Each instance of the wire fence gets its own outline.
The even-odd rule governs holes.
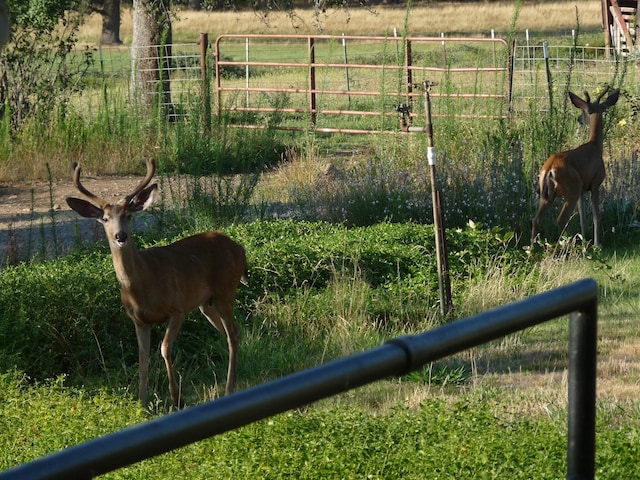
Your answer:
[[[117,108],[125,108],[139,103],[139,99],[133,98],[131,86],[133,65],[131,47],[102,47],[96,49],[93,56],[94,60],[85,75],[87,80],[81,94],[72,99],[72,104],[79,109],[89,112],[97,112],[100,107]],[[151,50],[167,52],[163,57],[170,80],[171,98],[177,102],[187,104],[195,102],[202,102],[201,93],[202,84],[200,46],[194,44],[173,44],[169,46],[161,46],[147,47],[140,50]]]
[[[411,81],[417,82],[424,77],[433,78],[441,84],[434,89],[434,115],[492,117],[530,113],[533,104],[537,109],[547,109],[552,95],[563,95],[566,86],[577,92],[593,90],[606,84],[623,83],[628,94],[637,95],[638,89],[634,63],[602,47],[570,46],[517,45],[510,52],[493,44],[480,47],[472,39],[455,49],[447,48],[444,38],[441,45],[426,42],[408,53],[412,65],[401,65],[407,55],[398,37],[386,38],[376,43],[359,44],[348,51],[336,40],[314,45],[318,66],[342,67],[342,71],[315,68],[313,84],[309,84],[309,47],[289,40],[274,45],[274,39],[262,40],[246,37],[227,45],[220,51],[208,51],[207,75],[203,77],[202,48],[197,44],[172,44],[167,58],[172,103],[188,109],[203,102],[203,81],[210,82],[209,88],[225,95],[212,95],[213,111],[220,107],[236,110],[247,110],[251,102],[255,112],[287,108],[281,101],[285,97],[294,115],[318,106],[301,106],[299,98],[308,97],[309,91],[326,92],[325,104],[339,96],[343,98],[330,111],[339,114],[361,111],[391,116],[392,105],[421,92],[412,92]],[[101,47],[87,75],[88,81],[82,95],[73,100],[80,107],[92,112],[102,105],[133,105],[139,99],[131,98],[132,50],[124,47]],[[413,78],[406,78],[391,70],[368,75],[371,62],[413,70]],[[366,101],[369,92],[382,92],[391,99],[384,102]],[[301,84],[290,74],[295,65],[305,70]],[[448,101],[438,105],[439,96]]]
[[[616,55],[608,49],[601,47],[579,46],[546,46],[547,52],[545,56],[545,45],[530,45],[516,46],[514,53],[513,71],[514,111],[526,114],[528,104],[543,105],[548,104],[550,87],[553,94],[562,93],[566,85],[577,93],[586,90],[591,92],[597,88],[615,81],[619,82],[624,79],[625,87],[633,96],[639,92],[635,76],[635,65],[625,58]],[[634,68],[627,68],[632,64]]]

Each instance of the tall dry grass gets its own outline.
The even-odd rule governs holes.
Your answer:
[[[177,9],[173,23],[174,42],[193,42],[200,32],[208,32],[211,38],[221,34],[310,34],[315,33],[359,35],[392,35],[395,28],[399,32],[403,32],[406,19],[408,34],[430,36],[444,34],[451,35],[489,35],[493,28],[498,36],[507,35],[514,13],[514,2],[455,2],[451,3],[436,3],[412,7],[408,16],[406,8],[400,7],[378,6],[371,8],[333,8],[317,16],[310,9],[287,12],[256,12],[252,11],[200,12]],[[515,28],[523,33],[526,29],[541,33],[568,34],[576,25],[576,7],[579,15],[580,27],[583,31],[597,31],[601,29],[601,5],[597,0],[545,3],[528,2],[523,5]],[[97,14],[88,17],[79,35],[80,43],[96,44],[100,38],[101,20]],[[125,44],[130,44],[132,36],[132,17],[130,9],[126,8],[122,12],[121,38]]]

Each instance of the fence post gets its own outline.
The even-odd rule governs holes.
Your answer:
[[[595,476],[595,444],[596,392],[597,357],[597,299],[586,311],[571,314],[570,321],[568,398],[568,438],[567,461],[567,480],[593,480]]]
[[[245,106],[248,108],[250,104],[250,95],[249,91],[250,83],[250,68],[249,64],[250,58],[250,47],[249,36],[245,40],[245,59],[246,63],[245,68],[245,85],[246,89],[245,102]]]
[[[513,110],[513,87],[514,75],[515,61],[516,43],[514,39],[508,49],[508,57],[507,61],[508,77],[507,95],[508,105],[508,109],[509,117],[511,117]]]
[[[350,85],[349,70],[348,59],[346,39],[344,37],[344,32],[343,34],[342,43],[343,49],[343,53],[345,66],[346,86],[346,91],[349,92],[350,90]],[[350,107],[351,103],[351,97],[349,93],[347,95],[348,104]]]
[[[426,121],[425,130],[427,137],[428,148],[427,155],[430,173],[430,181],[431,183],[434,223],[437,267],[439,284],[439,297],[441,309],[441,313],[443,317],[452,311],[452,298],[446,238],[446,234],[442,204],[441,193],[437,188],[435,167],[436,155],[435,148],[433,144],[433,131],[431,110],[430,89],[435,83],[426,80],[423,84],[424,92]]]
[[[407,39],[405,41],[405,57],[404,61],[406,80],[406,103],[411,109],[412,103],[412,95],[413,87],[412,70],[411,68],[412,64],[412,60],[411,41]],[[410,116],[409,118],[409,124],[410,122]]]
[[[315,66],[315,53],[314,38],[310,36],[308,39],[309,61],[309,97],[311,117],[311,122],[314,127],[316,124],[316,89]]]
[[[548,45],[547,41],[543,41],[543,55],[545,63],[545,67],[547,80],[547,84],[549,103],[549,113],[552,117],[555,110],[554,106],[553,97],[553,83],[552,78],[549,61],[549,56]]]
[[[211,100],[209,79],[208,72],[207,56],[208,44],[208,33],[202,32],[199,36],[196,42],[200,47],[201,80],[202,84],[202,91],[205,133],[210,136],[211,130]]]

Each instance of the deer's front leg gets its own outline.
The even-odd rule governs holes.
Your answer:
[[[161,348],[161,353],[166,365],[167,374],[168,376],[170,393],[174,404],[177,408],[181,408],[182,406],[180,391],[178,384],[175,378],[171,357],[173,344],[182,326],[184,319],[184,315],[172,317],[170,318],[168,324]]]
[[[144,409],[147,407],[147,393],[148,379],[149,363],[150,341],[150,326],[145,324],[134,321],[139,352],[139,399]]]

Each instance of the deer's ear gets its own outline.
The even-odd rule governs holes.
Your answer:
[[[66,197],[66,200],[69,206],[75,211],[82,216],[86,218],[94,218],[101,219],[104,213],[102,209],[85,200],[77,198],[71,197]]]
[[[615,89],[607,98],[607,99],[601,104],[607,106],[604,108],[607,108],[616,104],[619,98],[620,93],[620,89]]]
[[[151,206],[155,200],[158,186],[157,184],[152,184],[144,189],[133,198],[130,200],[128,207],[131,212],[137,212],[143,210],[145,210]]]
[[[582,99],[572,92],[569,92],[569,95],[570,99],[574,106],[578,108],[583,110],[587,109],[587,103]]]

